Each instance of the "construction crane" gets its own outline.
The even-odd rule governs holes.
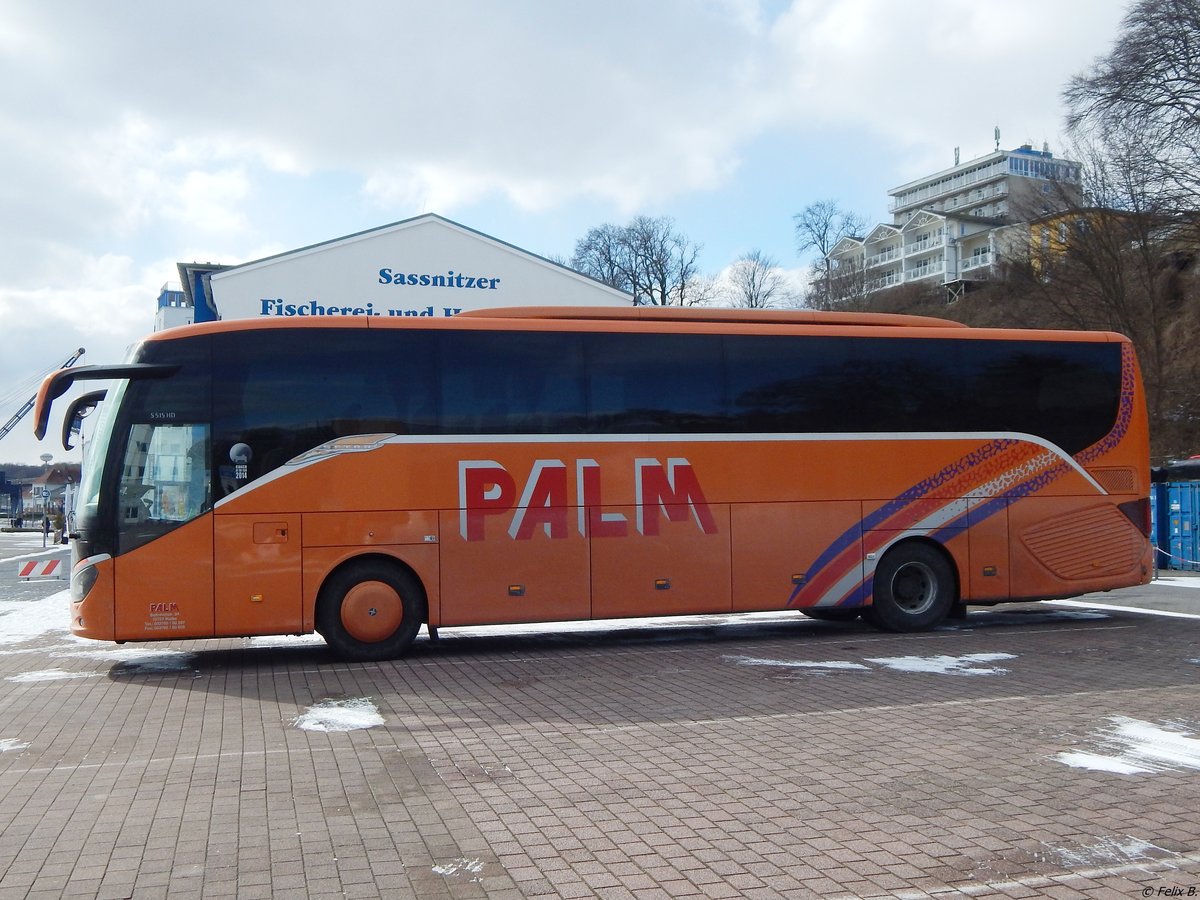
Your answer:
[[[0,440],[2,440],[34,406],[36,401],[36,393],[0,428]],[[58,369],[66,369],[72,367],[85,352],[85,348],[78,348]]]

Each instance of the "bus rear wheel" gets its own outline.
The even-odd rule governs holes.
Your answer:
[[[865,616],[871,624],[888,631],[907,632],[924,630],[934,627],[946,617],[955,602],[956,590],[953,571],[946,557],[935,548],[923,543],[903,543],[887,552],[876,569],[873,581],[873,604],[865,609]]]
[[[336,655],[351,661],[377,661],[398,657],[411,645],[425,617],[426,597],[419,580],[410,572],[397,565],[375,558],[354,563],[332,574],[320,590],[316,613],[316,628]]]

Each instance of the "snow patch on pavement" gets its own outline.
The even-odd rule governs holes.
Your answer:
[[[56,651],[71,649],[74,645],[66,643],[61,644],[45,645],[29,647],[19,647],[15,649],[10,649],[0,650],[0,657],[7,656],[11,656],[36,652],[41,653],[48,653],[53,656]]]
[[[1192,577],[1180,577],[1160,576],[1150,582],[1151,585],[1170,587],[1200,589],[1200,578]]]
[[[56,668],[45,670],[21,673],[6,677],[6,681],[17,683],[31,683],[96,677],[97,673],[87,673],[71,672]]]
[[[17,751],[25,749],[29,746],[28,743],[23,743],[15,739],[0,739],[0,753],[12,751]]]
[[[796,610],[783,610],[746,613],[607,619],[522,623],[439,628],[439,634],[443,636],[501,636],[602,633],[616,632],[625,629],[690,629],[731,625],[766,624],[816,624],[811,620],[807,620],[798,615]]]
[[[18,601],[0,600],[0,645],[10,645],[22,643],[53,633],[64,634],[69,631],[70,613],[70,589],[63,589],[41,600],[31,601]]]
[[[1099,843],[1071,850],[1051,848],[1053,853],[1063,865],[1073,868],[1120,865],[1147,860],[1161,859],[1175,855],[1152,843],[1128,836],[1124,839],[1104,838]]]
[[[1055,755],[1055,759],[1071,767],[1122,774],[1154,774],[1189,769],[1200,769],[1200,741],[1185,730],[1170,730],[1148,722],[1114,715],[1106,720],[1113,724],[1095,736],[1100,752],[1063,752]]]
[[[61,548],[52,548],[37,552],[33,552],[15,556],[0,558],[0,564],[50,556],[61,553]],[[70,565],[70,560],[69,555],[62,558],[68,569]]]
[[[727,655],[722,657],[745,666],[759,666],[789,669],[806,669],[815,670],[814,674],[821,674],[827,671],[845,671],[852,670],[869,671],[870,667],[862,664],[846,661],[798,661],[778,660],[732,655]]]
[[[468,875],[475,876],[482,872],[484,865],[481,860],[461,857],[448,864],[441,864],[433,866],[432,871],[436,874],[448,877]],[[471,881],[478,881],[478,878],[472,877]]]
[[[250,646],[258,648],[278,648],[320,646],[326,645],[324,639],[318,634],[310,634],[308,635],[290,635],[256,636],[249,638]]]
[[[984,663],[1015,659],[1016,655],[1007,653],[978,653],[956,657],[941,655],[925,657],[912,656],[885,658],[870,658],[866,660],[900,672],[975,676],[1002,674],[1009,672],[1007,668],[978,665]]]
[[[311,707],[304,713],[294,719],[292,724],[303,730],[325,732],[343,732],[380,726],[384,724],[384,719],[373,702],[365,698],[338,701],[328,700]]]
[[[978,653],[957,657],[950,656],[869,658],[864,661],[896,671],[912,673],[973,676],[1002,674],[1008,672],[1007,668],[979,665],[985,663],[1018,658],[1012,653]],[[802,671],[818,675],[845,671],[868,672],[873,671],[872,666],[850,661],[808,661],[771,659],[731,655],[725,655],[724,659],[746,666],[757,666]]]
[[[1124,606],[1108,603],[1090,603],[1086,601],[1072,600],[1053,600],[1045,602],[1050,605],[1082,607],[1094,609],[1102,609],[1114,612],[1122,612],[1161,617],[1192,619],[1200,619],[1200,614],[1179,612],[1143,607]]]
[[[1126,762],[1118,758],[1083,752],[1063,752],[1056,755],[1057,760],[1073,768],[1080,768],[1095,771],[1102,771],[1117,774],[1150,774],[1152,770],[1132,763]]]

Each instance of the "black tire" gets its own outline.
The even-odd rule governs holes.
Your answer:
[[[947,616],[957,599],[956,583],[952,566],[943,554],[927,543],[902,543],[888,551],[877,566],[873,581],[873,604],[866,608],[865,615],[870,623],[884,630],[896,632],[909,632],[926,630],[936,626]]]
[[[316,613],[316,629],[339,658],[355,661],[376,661],[400,657],[410,646],[426,616],[427,600],[421,583],[412,573],[400,566],[383,560],[373,559],[354,563],[334,573],[323,586],[318,597]]]
[[[816,607],[799,609],[801,613],[810,618],[823,621],[846,622],[856,620],[864,611],[860,608],[843,609],[839,608],[825,608]]]

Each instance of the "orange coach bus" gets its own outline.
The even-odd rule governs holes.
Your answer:
[[[405,651],[424,622],[433,637],[440,626],[788,609],[827,619],[864,618],[885,630],[910,631],[933,627],[958,605],[1061,597],[1143,583],[1150,579],[1148,438],[1143,394],[1131,343],[1118,334],[976,329],[925,317],[732,310],[521,308],[473,312],[442,320],[359,317],[205,323],[153,334],[132,351],[128,364],[65,369],[46,378],[38,399],[35,432],[44,437],[51,402],[79,379],[111,380],[89,446],[72,544],[71,615],[74,634],[115,642],[319,632],[338,656],[361,660],[391,658]],[[64,441],[99,394],[76,399],[63,426]]]

